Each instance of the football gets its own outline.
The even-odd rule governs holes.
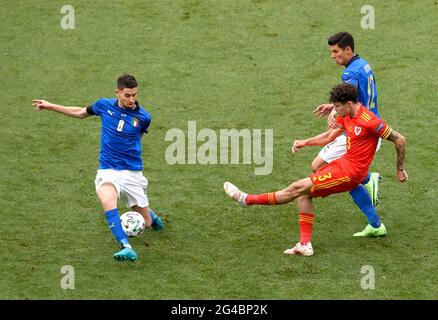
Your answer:
[[[145,229],[145,222],[144,218],[140,213],[133,211],[128,211],[130,212],[123,213],[120,218],[121,220],[122,227],[124,231],[128,237],[135,237],[140,235],[144,233]]]

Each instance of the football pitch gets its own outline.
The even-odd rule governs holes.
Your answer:
[[[438,59],[438,1],[291,1],[246,0],[128,1],[1,1],[0,84],[1,109],[0,200],[0,299],[434,299],[438,299],[438,213],[436,179],[438,116]],[[350,31],[355,38],[357,53],[370,62],[377,79],[381,118],[407,138],[407,170],[410,181],[400,184],[396,179],[396,153],[393,144],[385,140],[370,169],[383,175],[381,186],[383,202],[376,208],[389,233],[383,238],[352,238],[352,234],[363,229],[368,222],[346,193],[315,200],[315,223],[312,242],[316,254],[311,257],[284,256],[283,251],[300,240],[296,201],[284,206],[240,207],[225,195],[222,185],[227,179],[251,194],[277,190],[311,174],[310,164],[320,148],[311,146],[294,155],[290,150],[293,139],[312,137],[326,129],[326,120],[313,117],[312,109],[328,100],[329,89],[339,82],[343,68],[332,63],[326,39],[338,31]],[[100,120],[97,116],[81,120],[50,112],[32,110],[32,99],[42,99],[69,106],[87,106],[102,97],[114,97],[115,80],[123,73],[132,73],[139,82],[139,102],[152,114],[152,124],[143,139],[144,174],[149,180],[148,195],[152,208],[165,220],[166,228],[158,233],[150,229],[131,241],[140,258],[133,263],[117,263],[111,256],[118,250],[94,191],[100,141]],[[259,131],[264,138],[272,131],[272,162],[256,163],[255,157],[246,162],[241,151],[236,163],[221,163],[220,131],[247,129],[252,140]],[[197,134],[202,130],[217,138],[217,155],[209,154],[210,164],[194,156],[205,143],[189,134],[195,123]],[[184,132],[184,164],[172,164],[167,155],[172,142],[165,139],[168,132]],[[364,29],[364,19],[370,11],[361,11],[367,4],[374,9],[374,28]],[[60,11],[68,3],[74,10],[74,20],[64,18],[73,11]],[[254,173],[265,165],[265,174]],[[120,201],[120,212],[128,211]]]

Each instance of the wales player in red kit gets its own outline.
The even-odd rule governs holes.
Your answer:
[[[330,94],[330,101],[334,104],[338,117],[339,128],[329,130],[317,136],[304,140],[295,140],[292,149],[294,153],[306,146],[323,146],[332,141],[345,131],[347,138],[347,151],[342,157],[327,164],[314,173],[309,177],[295,182],[283,190],[255,195],[245,193],[229,182],[224,183],[225,192],[232,198],[243,206],[256,205],[278,205],[287,203],[298,198],[300,234],[300,241],[292,248],[285,250],[284,253],[308,256],[313,255],[313,248],[311,244],[311,237],[314,218],[313,197],[325,197],[331,194],[351,191],[358,187],[368,173],[368,169],[374,157],[376,148],[379,138],[392,141],[396,145],[397,159],[397,177],[400,182],[406,181],[408,176],[404,168],[406,150],[404,137],[389,127],[386,123],[369,111],[358,102],[356,86],[345,83],[341,83],[334,87]],[[376,236],[380,230],[375,228]],[[374,210],[372,206],[370,210]]]

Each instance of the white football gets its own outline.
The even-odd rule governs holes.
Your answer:
[[[128,211],[130,212],[123,213],[120,217],[122,227],[125,233],[128,237],[135,237],[140,235],[144,233],[146,227],[144,218],[140,213],[133,211]]]

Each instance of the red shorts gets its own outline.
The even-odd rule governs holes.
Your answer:
[[[311,190],[313,197],[325,197],[331,194],[345,192],[350,191],[357,187],[361,183],[356,181],[344,170],[337,160],[335,160],[321,168],[316,172],[310,175],[313,185]]]

